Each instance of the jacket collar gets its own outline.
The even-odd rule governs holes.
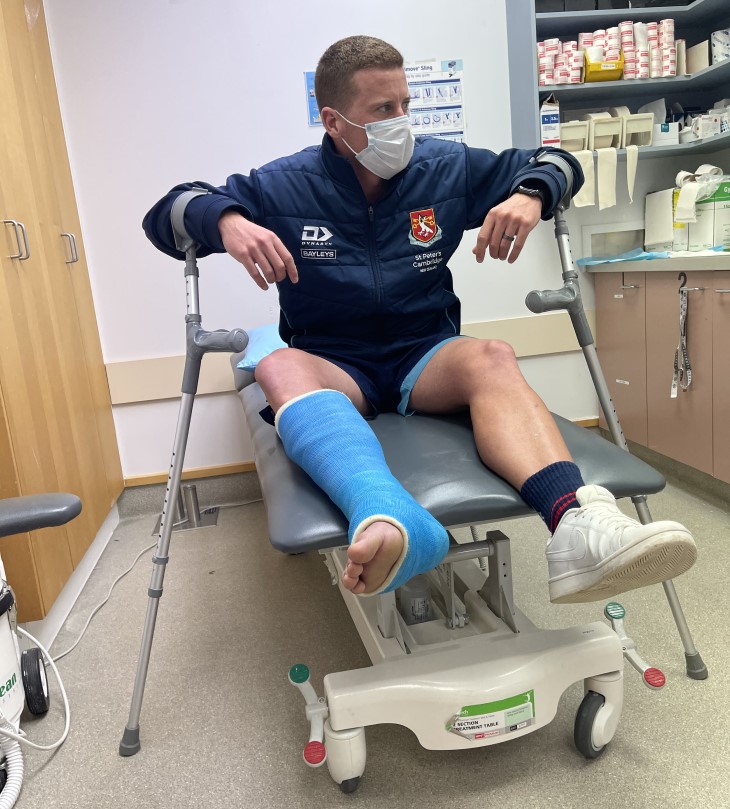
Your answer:
[[[325,132],[320,150],[320,157],[325,169],[332,179],[338,184],[346,186],[350,190],[362,192],[361,186],[349,159],[339,154],[336,149],[333,141],[329,135]]]
[[[338,153],[330,136],[325,133],[319,153],[322,162],[326,171],[333,181],[346,187],[350,190],[362,194],[362,188],[349,159]],[[398,174],[390,181],[379,201],[383,201],[392,194],[395,189],[401,184],[405,175],[413,164],[413,156],[409,165]],[[416,151],[419,146],[419,138],[416,138]]]

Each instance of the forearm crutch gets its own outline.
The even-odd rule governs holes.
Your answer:
[[[162,594],[165,568],[169,560],[168,553],[174,520],[168,518],[168,510],[177,504],[194,399],[198,386],[202,357],[209,352],[242,352],[248,342],[248,335],[241,329],[207,332],[202,328],[199,307],[198,272],[196,256],[197,246],[186,232],[184,225],[184,210],[193,198],[208,192],[201,190],[190,190],[182,193],[175,201],[171,210],[171,220],[177,249],[185,252],[185,275],[187,295],[186,334],[186,355],[182,386],[182,394],[167,485],[161,518],[157,548],[152,561],[152,572],[148,595],[148,602],[128,721],[119,746],[120,756],[131,756],[140,750],[139,722],[159,603]]]
[[[574,267],[570,247],[569,230],[564,214],[570,204],[572,185],[572,169],[566,160],[558,155],[546,153],[537,158],[537,162],[553,163],[568,177],[567,191],[554,213],[554,227],[562,269],[563,286],[560,290],[531,291],[526,298],[526,306],[534,313],[563,310],[568,312],[591,375],[612,439],[617,446],[628,452],[629,448],[616,413],[597,354],[591,330],[583,306],[577,272]],[[686,671],[690,678],[699,680],[708,678],[708,670],[694,644],[673,581],[669,579],[662,584],[685,651]],[[641,524],[653,522],[645,494],[631,497]]]

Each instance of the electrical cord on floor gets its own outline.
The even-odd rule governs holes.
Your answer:
[[[114,580],[104,600],[99,603],[91,612],[80,634],[75,642],[67,649],[61,653],[53,657],[53,661],[57,662],[72,652],[78,646],[90,624],[92,619],[109,600],[113,590],[118,582],[132,571],[138,561],[144,554],[157,547],[157,542],[148,546],[138,553],[131,565],[119,576]]]
[[[72,652],[79,644],[87,630],[93,618],[109,600],[114,589],[118,582],[130,573],[143,555],[158,546],[156,541],[139,552],[129,567],[120,575],[114,580],[104,600],[95,607],[90,614],[82,630],[75,642],[66,650],[51,659],[56,662]],[[230,507],[244,506],[255,503],[262,502],[262,497],[245,502],[232,504]]]

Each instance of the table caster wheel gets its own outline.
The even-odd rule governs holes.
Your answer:
[[[354,777],[346,780],[339,784],[341,791],[346,794],[350,794],[355,792],[359,785],[360,781],[360,777]]]
[[[605,696],[589,690],[585,695],[577,711],[574,729],[574,742],[577,749],[588,759],[594,759],[598,757],[604,752],[606,745],[596,746],[593,740],[593,730],[595,721],[599,711],[603,708],[605,701]]]

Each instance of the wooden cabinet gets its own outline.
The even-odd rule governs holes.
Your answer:
[[[675,399],[670,397],[675,353],[679,339],[679,281],[674,273],[647,273],[646,311],[647,329],[647,376],[648,446],[658,452],[709,474],[713,475],[712,399],[713,387],[712,307],[713,303],[713,272],[691,272],[685,285],[688,289],[687,341],[693,381],[686,391],[680,388]]]
[[[596,273],[595,278],[596,310],[596,329],[602,367],[626,438],[643,445],[647,444],[647,393],[646,314],[645,310],[646,284],[644,273]],[[600,414],[600,425],[607,430],[605,418]]]
[[[9,581],[16,591],[22,621],[43,618],[98,531],[122,488],[122,477],[105,374],[53,74],[42,6],[36,3],[28,14],[24,0],[4,0],[0,12],[0,92],[3,114],[0,118],[0,177],[0,211],[4,220],[0,240],[0,450],[2,454],[0,497],[64,490],[79,495],[84,506],[81,515],[67,526],[0,540],[0,548]]]
[[[730,270],[713,270],[712,266],[729,266],[730,256],[662,260],[661,265],[675,265],[677,269],[671,272],[599,272],[594,274],[596,293],[597,350],[618,415],[627,438],[726,482],[730,482],[730,356],[727,349],[730,344]],[[679,342],[680,301],[678,272],[697,266],[708,269],[688,271],[685,285],[688,289],[687,342],[692,378],[690,387],[671,397],[675,353]]]
[[[714,273],[711,291],[713,302],[713,405],[712,411],[713,437],[714,476],[730,484],[730,271]]]

